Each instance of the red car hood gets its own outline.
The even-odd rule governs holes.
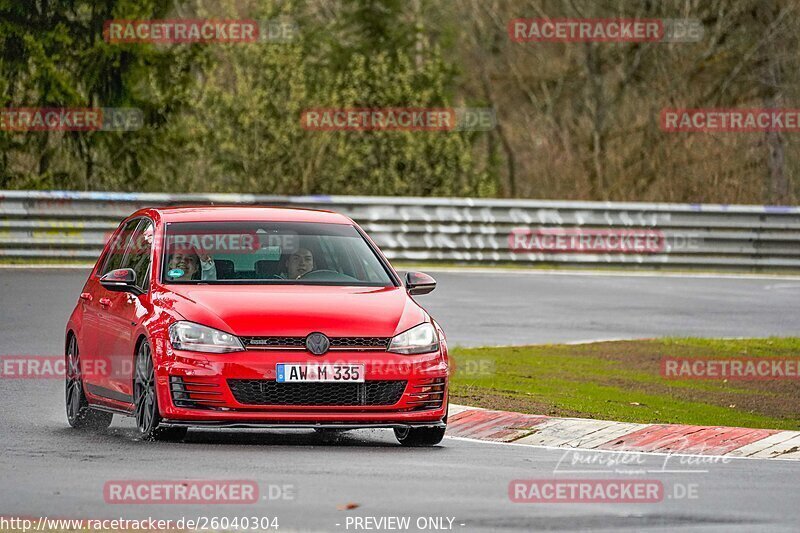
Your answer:
[[[169,291],[160,294],[158,298],[163,305],[176,311],[187,320],[212,327],[241,336],[304,336],[317,330],[331,337],[350,336],[371,336],[390,337],[429,319],[427,313],[409,297],[403,287],[352,287],[297,285],[292,286],[256,285],[223,286],[219,285],[169,285]]]

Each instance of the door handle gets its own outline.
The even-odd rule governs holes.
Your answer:
[[[88,301],[92,301],[92,296],[91,294],[87,292],[84,292],[80,294],[80,299],[83,300]]]
[[[99,299],[99,304],[104,307],[110,307],[112,302],[111,301],[109,298],[103,298]]]

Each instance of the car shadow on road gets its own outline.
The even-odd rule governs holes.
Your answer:
[[[129,422],[121,425],[113,425],[108,429],[97,431],[85,431],[77,430],[67,427],[55,428],[51,431],[57,439],[69,438],[74,444],[84,446],[104,445],[112,441],[116,444],[129,443],[136,446],[155,446],[164,447],[201,445],[246,446],[283,446],[296,448],[301,447],[322,447],[401,448],[390,429],[365,429],[324,433],[311,430],[242,430],[220,429],[190,429],[183,440],[171,442],[146,442],[142,440],[137,431]],[[428,449],[441,449],[446,445],[442,444]]]
[[[274,446],[311,447],[320,446],[345,447],[396,448],[400,446],[394,439],[391,430],[359,430],[330,434],[319,433],[312,430],[239,430],[190,430],[183,440],[172,442],[144,442],[134,427],[113,427],[99,431],[77,431],[68,427],[53,430],[57,437],[66,437],[80,441],[85,444],[97,444],[111,440],[120,443],[126,442],[147,445],[169,446],[174,445],[220,445],[243,446]]]
[[[396,447],[400,444],[388,440],[393,437],[390,431],[384,430],[350,431],[332,434],[319,433],[312,430],[239,431],[221,430],[210,431],[206,430],[190,430],[184,440],[184,444],[223,444],[246,445],[297,446],[352,446],[375,447]]]

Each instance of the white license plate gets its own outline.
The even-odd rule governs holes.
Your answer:
[[[276,366],[276,381],[280,383],[291,382],[364,382],[364,364],[288,364],[278,363]]]

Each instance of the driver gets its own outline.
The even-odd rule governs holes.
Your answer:
[[[314,258],[312,253],[309,249],[303,248],[299,248],[287,258],[287,279],[297,279],[306,274],[314,270]]]

